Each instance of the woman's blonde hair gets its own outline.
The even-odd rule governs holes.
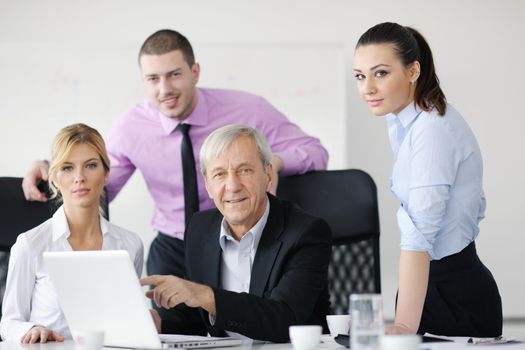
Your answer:
[[[109,172],[110,167],[110,163],[103,138],[97,130],[81,123],[70,125],[61,129],[54,139],[52,147],[49,174],[49,178],[50,188],[52,192],[52,198],[57,198],[60,194],[58,189],[55,184],[60,167],[70,154],[73,147],[78,144],[85,144],[89,146],[99,155],[106,174]]]

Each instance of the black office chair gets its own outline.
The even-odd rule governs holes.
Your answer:
[[[3,300],[10,250],[20,233],[24,232],[40,224],[52,216],[57,206],[51,202],[42,203],[40,202],[29,202],[24,197],[21,185],[23,178],[9,177],[0,177],[0,215],[0,296]],[[47,192],[47,185],[46,188],[40,188]]]
[[[376,185],[372,178],[366,173],[360,170],[350,169],[330,171],[316,171],[300,175],[280,178],[277,193],[279,198],[288,200],[296,203],[306,211],[327,221],[332,230],[333,244],[331,261],[328,273],[332,312],[336,314],[348,314],[349,295],[353,293],[381,293],[380,278],[379,239],[380,234]]]
[[[49,201],[45,203],[39,202],[30,202],[25,199],[21,186],[22,182],[22,178],[12,177],[0,177],[0,279],[0,315],[2,314],[1,304],[4,294],[10,251],[19,234],[39,225],[51,217],[59,206],[56,201]],[[109,215],[107,200],[104,199],[101,204],[106,219]],[[43,182],[39,186],[40,190],[49,195],[49,190],[47,184]]]

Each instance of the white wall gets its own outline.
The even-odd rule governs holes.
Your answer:
[[[353,47],[360,34],[374,23],[389,20],[416,27],[427,37],[434,51],[438,73],[448,100],[460,110],[478,137],[485,161],[485,189],[488,201],[487,218],[482,222],[478,246],[480,255],[499,283],[506,317],[525,317],[525,304],[521,301],[525,290],[520,271],[524,266],[521,218],[525,190],[522,179],[525,119],[522,110],[525,52],[523,43],[525,3],[519,0],[442,0],[438,2],[417,0],[390,1],[312,0],[295,1],[287,0],[244,1],[240,0],[73,1],[1,0],[0,6],[0,175],[22,176],[31,159],[47,157],[51,138],[61,126],[76,121],[88,122],[106,134],[116,118],[142,96],[135,54],[143,40],[158,28],[174,28],[186,34],[196,47],[212,43],[220,45],[236,44],[325,44],[341,46],[347,55],[346,138],[346,166],[367,170],[375,179],[379,192],[382,239],[382,277],[387,316],[392,317],[397,275],[398,242],[399,238],[395,218],[396,203],[387,190],[387,180],[392,162],[384,120],[372,117],[357,96],[351,71]],[[149,227],[151,201],[140,176],[134,176],[132,181],[111,206],[113,221],[141,233],[147,243],[154,236]],[[96,91],[96,85],[86,87],[83,73],[72,75],[72,71],[81,72],[84,67],[92,82],[93,74],[110,94],[78,95],[77,91]],[[328,125],[323,117],[319,115],[318,128],[324,132],[337,132],[341,125]],[[330,69],[321,64],[310,68],[316,72]],[[40,60],[37,70],[30,63]],[[47,89],[51,80],[54,94]],[[60,59],[50,52],[61,52]]]

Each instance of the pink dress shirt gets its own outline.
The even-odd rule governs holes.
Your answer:
[[[107,138],[106,143],[111,162],[111,170],[107,185],[110,201],[114,198],[137,168],[141,171],[150,192],[154,200],[154,212],[151,224],[154,230],[182,239],[184,231],[184,208],[183,185],[180,148],[182,137],[181,133],[175,130],[180,121],[164,116],[150,101],[143,101],[121,116]],[[328,153],[319,140],[306,134],[263,98],[255,95],[239,91],[198,88],[198,102],[196,108],[183,122],[192,125],[189,132],[192,141],[196,166],[199,167],[199,151],[204,140],[215,129],[230,124],[242,124],[257,128],[266,136],[273,153],[283,159],[284,167],[280,175],[300,174],[308,171],[327,169]],[[206,192],[200,169],[197,170],[200,210],[211,208],[215,205]]]

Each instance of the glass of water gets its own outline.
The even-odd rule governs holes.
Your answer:
[[[351,326],[351,350],[378,350],[380,347],[380,339],[384,332],[384,325],[382,301],[382,296],[379,294],[352,294],[350,297],[350,313],[352,321]]]

